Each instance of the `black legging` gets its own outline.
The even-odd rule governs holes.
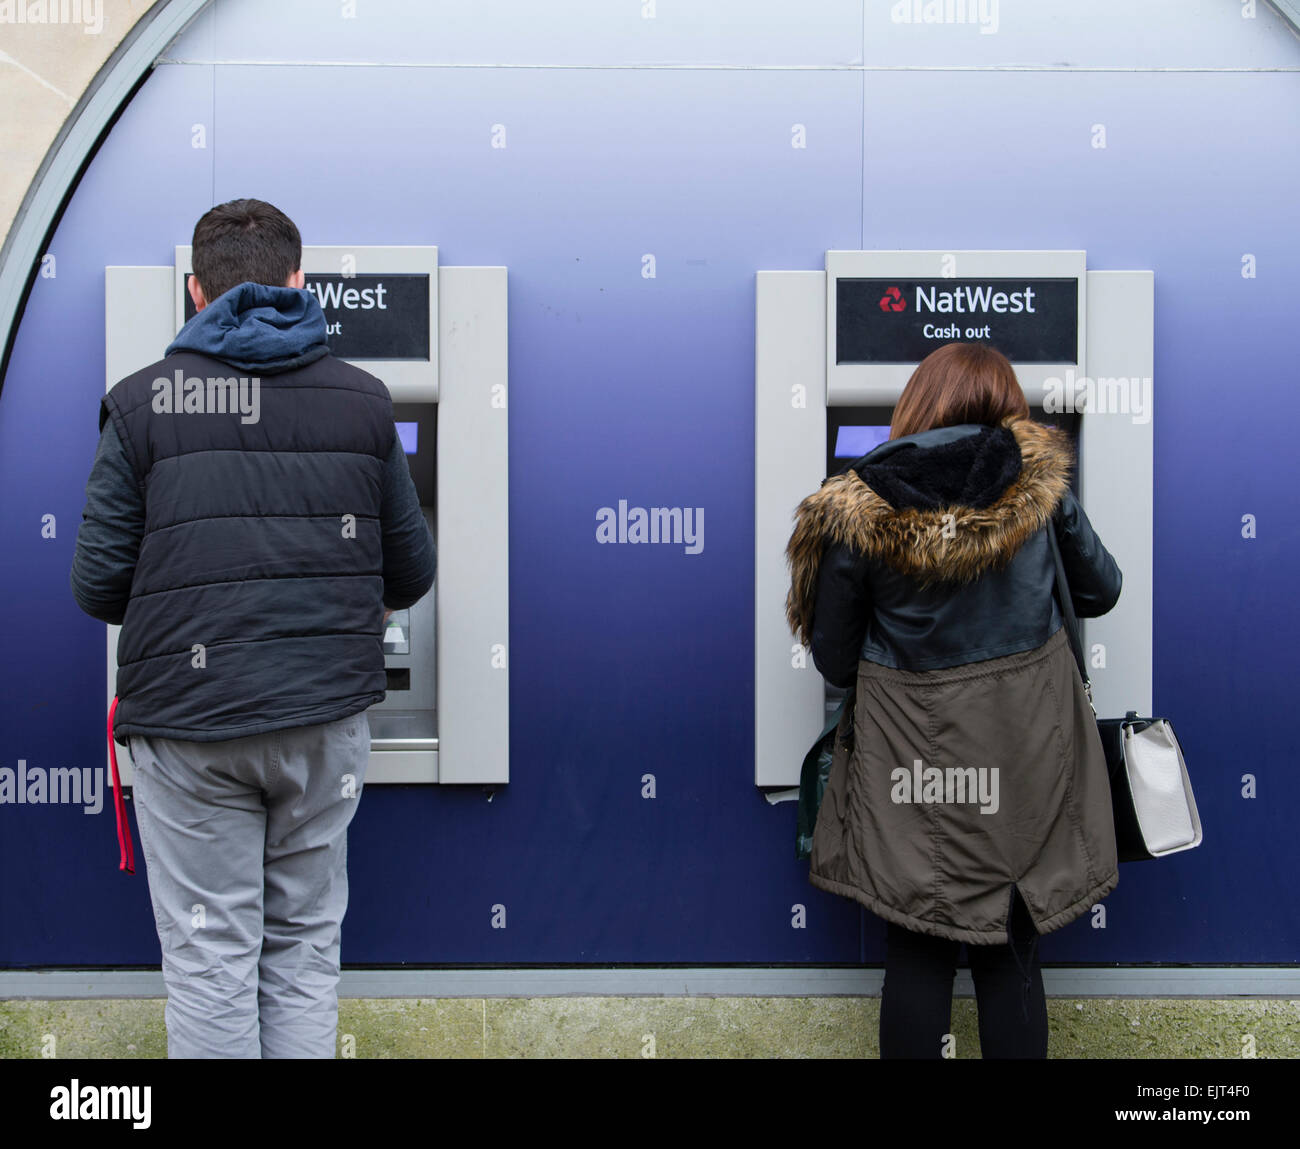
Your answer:
[[[1037,945],[1038,936],[1018,891],[1013,890],[1009,929],[1010,945],[967,945],[967,954],[976,993],[981,1050],[983,1058],[1046,1058],[1049,1027]],[[953,983],[961,942],[918,934],[889,923],[885,977],[882,993],[879,1042],[881,1058],[937,1058],[943,1056],[943,1038],[950,1030]]]

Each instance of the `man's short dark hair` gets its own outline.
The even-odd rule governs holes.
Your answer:
[[[287,279],[300,268],[302,243],[299,231],[291,220],[271,204],[255,199],[236,199],[212,208],[196,224],[192,239],[192,269],[209,303],[240,283],[249,281],[283,287]]]

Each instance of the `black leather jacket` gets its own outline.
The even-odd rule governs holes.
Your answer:
[[[1054,522],[1075,610],[1080,617],[1095,617],[1112,609],[1121,591],[1121,573],[1068,486],[1074,453],[1065,434],[1026,420],[1010,420],[1001,428],[964,425],[937,429],[887,442],[827,482],[801,505],[788,551],[793,577],[788,613],[792,627],[811,648],[817,669],[836,687],[852,685],[860,659],[905,670],[924,671],[990,659],[1039,647],[1063,624],[1054,593],[1055,568],[1045,527],[1049,516]]]

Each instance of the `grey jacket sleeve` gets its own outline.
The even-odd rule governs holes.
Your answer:
[[[145,502],[112,421],[105,421],[86,488],[86,505],[78,532],[70,579],[71,590],[79,607],[93,617],[110,624],[121,625],[126,610],[145,525]]]
[[[385,465],[383,480],[381,514],[384,589],[383,602],[387,609],[407,609],[426,594],[432,585],[436,568],[436,554],[434,540],[421,508],[400,438],[395,433],[393,447]]]
[[[1079,618],[1095,617],[1105,614],[1115,606],[1121,592],[1122,574],[1114,558],[1105,548],[1073,493],[1068,490],[1054,516],[1054,522],[1063,564],[1075,611]]]

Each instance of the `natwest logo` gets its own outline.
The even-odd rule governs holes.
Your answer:
[[[990,311],[1000,314],[1035,313],[1033,286],[1027,284],[1021,291],[1001,291],[990,285],[977,286],[963,285],[948,291],[934,286],[918,285],[916,289],[916,305],[918,311],[945,313],[986,313]]]
[[[899,287],[891,285],[879,301],[879,306],[882,311],[889,312],[900,312],[906,310],[907,304]]]

